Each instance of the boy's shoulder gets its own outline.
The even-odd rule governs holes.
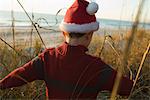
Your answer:
[[[54,47],[50,47],[52,48],[48,48],[43,51],[43,53],[53,53],[54,52],[56,48]]]
[[[52,48],[48,48],[42,51],[43,52],[38,55],[40,57],[42,57],[52,55],[55,53],[55,48],[53,46]]]
[[[88,53],[85,53],[86,58],[88,58],[90,60],[102,61],[103,60],[99,57],[92,55]]]
[[[86,54],[86,59],[87,57],[88,61],[92,63],[96,66],[96,65],[98,66],[102,65],[100,66],[104,65],[108,65],[99,57],[98,57],[88,54]]]

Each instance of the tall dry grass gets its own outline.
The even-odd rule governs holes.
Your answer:
[[[30,60],[31,60],[31,56],[29,50],[31,49],[27,49],[22,46],[17,46],[16,48],[17,52],[21,55],[16,54],[15,57],[15,61],[14,58],[14,51],[11,49],[6,45],[1,42],[0,43],[1,46],[0,51],[0,79],[4,78],[7,75],[12,71],[17,68],[21,66]],[[3,90],[5,91],[0,90],[0,98],[3,99],[20,99],[18,98],[26,99],[30,99],[32,98],[43,97],[41,96],[45,97],[45,95],[43,96],[43,93],[45,93],[45,88],[42,81],[36,81],[21,87],[14,88]],[[34,51],[33,53],[32,51],[32,58],[33,58],[38,55],[41,51],[42,45],[41,46],[41,42],[38,41],[40,40],[36,40],[34,46],[33,45]]]
[[[129,77],[130,78],[135,79],[136,75],[142,59],[143,55],[145,52],[149,43],[150,43],[150,32],[148,29],[147,31],[143,29],[138,29],[136,33],[135,32],[135,37],[131,46],[130,53],[129,51],[129,56],[127,60],[126,67],[127,71],[126,69],[125,75]],[[120,59],[121,60],[123,56],[125,42],[127,41],[131,33],[131,31],[126,32],[128,33],[124,33],[122,38],[119,37],[119,34],[111,34],[112,39],[108,40],[105,42],[104,48],[102,52],[101,53],[101,59],[103,60],[115,69],[119,69],[117,68],[122,66],[121,65]],[[131,98],[136,99],[149,99],[150,97],[150,83],[149,85],[150,79],[150,74],[149,76],[150,68],[150,52],[149,52],[146,57],[144,63],[143,61],[143,66],[139,77],[134,89],[131,94]],[[94,45],[94,48],[97,46],[92,44],[98,44],[98,49],[100,49],[100,45],[102,45],[104,39],[98,38],[100,36],[96,36],[92,42],[90,48],[91,46],[90,53],[91,53],[96,56],[99,56],[99,52],[97,49],[92,49]],[[117,51],[118,53],[114,53]],[[107,41],[108,41],[110,42],[108,43]],[[111,47],[112,45],[113,47],[113,48]],[[145,93],[143,92],[144,90],[145,92]],[[109,98],[110,94],[108,97]],[[110,44],[111,42],[111,46]],[[130,67],[130,71],[129,69]],[[118,55],[119,54],[119,57]]]
[[[122,38],[119,37],[118,33],[109,35],[110,38],[106,38],[107,41],[104,44],[104,37],[103,35],[95,34],[91,43],[89,47],[89,53],[92,55],[100,57],[103,60],[115,69],[116,69],[121,66],[120,62],[119,61],[122,57],[123,55],[124,45],[127,40],[130,33],[130,31],[126,32],[128,33],[124,33]],[[23,56],[16,55],[16,60],[12,62],[14,58],[13,54],[14,52],[7,46],[1,42],[0,41],[1,45],[0,52],[0,67],[1,65],[0,74],[0,78],[2,78],[5,76],[14,69],[19,67],[27,62],[31,59],[30,56],[28,49],[27,49],[22,46],[20,46],[16,47],[16,50]],[[139,29],[135,35],[135,39],[133,41],[132,47],[129,53],[129,59],[127,59],[127,63],[126,65],[131,68],[132,74],[133,72],[132,76],[134,79],[136,74],[144,53],[150,40],[150,31],[147,31],[143,29]],[[42,81],[35,81],[31,83],[20,87],[0,91],[0,95],[2,99],[15,99],[22,98],[26,99],[41,98],[45,98],[45,86]],[[138,99],[149,99],[150,91],[150,83],[149,85],[150,77],[149,73],[150,67],[150,53],[148,53],[148,55],[143,65],[143,67],[139,77],[135,86],[135,88],[131,94],[131,98]],[[37,55],[40,51],[41,53],[42,44],[41,44],[38,39],[33,45],[34,49],[35,47],[32,58]],[[110,95],[111,94],[107,92],[103,93],[101,91],[97,98],[109,98]],[[129,77],[131,77],[130,73],[128,70],[125,74]],[[116,96],[121,99],[124,97]],[[103,48],[102,50],[102,46],[103,44]]]

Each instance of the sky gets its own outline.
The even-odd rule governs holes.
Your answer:
[[[133,20],[135,16],[138,5],[138,4],[140,0],[90,0],[97,2],[99,6],[99,9],[97,13],[96,14],[97,17],[100,18],[116,19],[119,20]],[[51,14],[56,14],[57,11],[62,8],[67,8],[75,1],[73,0],[19,0],[23,5],[27,12],[35,12]],[[0,0],[0,10],[4,10],[9,11],[12,9],[15,11],[23,11],[19,4],[18,5],[17,0]],[[150,22],[150,9],[149,11],[150,0],[144,0],[147,2],[144,5],[144,10],[142,12],[143,17],[142,18],[148,22]],[[64,10],[60,13],[64,15],[66,10]]]

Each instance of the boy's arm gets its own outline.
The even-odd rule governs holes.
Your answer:
[[[116,71],[109,66],[110,65],[104,64],[105,68],[104,66],[104,72],[103,70],[100,77],[102,81],[103,80],[102,90],[107,90],[112,91],[113,87],[116,77],[117,71]],[[121,83],[120,81],[120,86],[118,92],[119,95],[124,96],[129,96],[131,89],[132,89],[133,81],[129,79],[126,77],[122,76]]]
[[[38,57],[36,57],[36,58],[29,62],[24,65],[23,66],[16,69],[9,74],[3,79],[0,82],[0,89],[4,89],[14,87],[20,86],[29,82],[36,80],[43,80],[44,78],[44,64],[42,60]]]

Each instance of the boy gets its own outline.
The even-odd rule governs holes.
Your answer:
[[[0,81],[0,85],[1,89],[4,89],[19,86],[35,80],[44,80],[46,85],[47,93],[48,98],[62,99],[81,98],[96,98],[99,91],[106,90],[112,91],[113,86],[115,78],[117,72],[109,66],[103,62],[100,58],[94,57],[86,54],[87,48],[91,41],[92,37],[94,31],[98,30],[99,24],[96,20],[95,14],[98,10],[98,6],[95,2],[89,3],[84,0],[76,0],[73,4],[67,11],[63,21],[60,25],[60,29],[61,29],[65,37],[65,41],[62,45],[57,48],[51,48],[46,50],[42,53],[36,58],[19,68],[15,70],[8,75],[2,80]],[[121,95],[128,96],[132,87],[133,82],[125,77],[123,77],[118,92]]]

